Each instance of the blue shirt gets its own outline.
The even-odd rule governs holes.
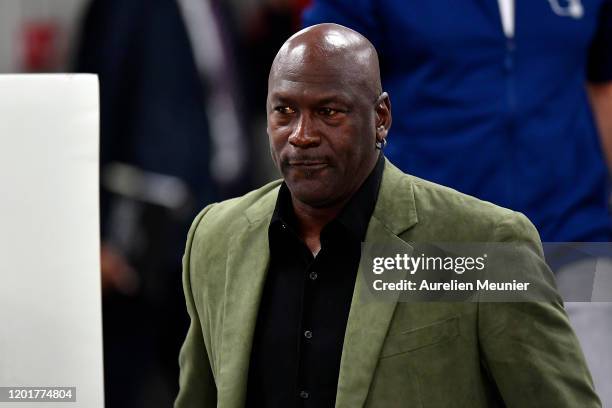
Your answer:
[[[568,0],[516,0],[515,36],[510,40],[504,35],[497,0],[425,0],[317,0],[303,16],[306,25],[324,22],[335,22],[352,28],[369,38],[379,51],[384,89],[390,93],[394,116],[386,150],[386,156],[405,171],[526,214],[536,225],[544,241],[609,241],[612,229],[608,206],[608,174],[585,88],[586,81],[612,81],[612,2],[608,0],[581,0],[584,13],[581,18],[556,15],[552,4],[567,8]]]

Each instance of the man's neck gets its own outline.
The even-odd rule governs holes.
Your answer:
[[[293,209],[296,217],[299,236],[304,242],[315,257],[321,248],[320,237],[321,231],[326,225],[337,217],[351,197],[330,207],[320,208],[312,207],[297,200],[292,196]]]

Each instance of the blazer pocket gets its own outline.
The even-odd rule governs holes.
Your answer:
[[[388,336],[386,339],[381,352],[380,358],[384,358],[430,346],[439,343],[451,340],[459,335],[459,316],[430,324],[429,325],[408,330],[401,333]]]

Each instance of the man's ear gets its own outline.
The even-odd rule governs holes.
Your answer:
[[[392,122],[391,104],[389,96],[386,92],[383,92],[377,100],[375,108],[376,116],[376,137],[379,142],[386,138]]]

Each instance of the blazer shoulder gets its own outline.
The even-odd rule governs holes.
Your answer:
[[[195,236],[201,239],[203,235],[211,235],[217,237],[230,234],[236,228],[241,228],[237,224],[244,221],[246,216],[247,221],[252,221],[259,216],[271,215],[275,205],[276,199],[282,180],[276,180],[265,185],[242,196],[211,204],[202,210],[196,217],[192,225],[192,229]]]
[[[521,213],[497,205],[460,192],[451,188],[444,186],[410,175],[406,175],[412,183],[420,228],[426,227],[433,231],[440,242],[445,240],[452,241],[463,240],[488,242],[509,241],[526,241],[539,240],[539,235],[531,222]]]

